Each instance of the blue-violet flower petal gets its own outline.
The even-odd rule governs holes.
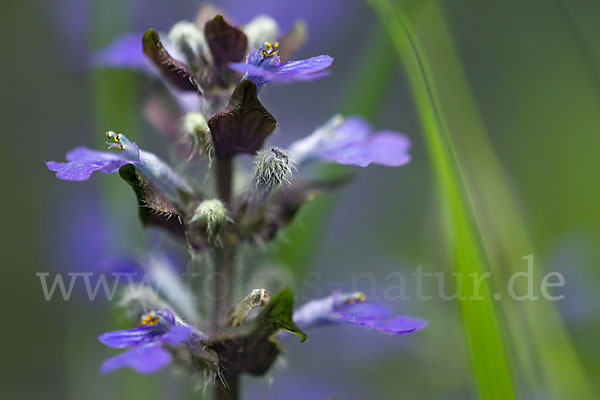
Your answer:
[[[427,324],[425,320],[404,316],[390,317],[391,309],[387,304],[378,302],[365,302],[365,297],[361,292],[345,294],[335,292],[330,296],[309,302],[293,313],[293,320],[301,329],[308,329],[319,326],[347,324],[359,326],[397,335],[403,335],[423,329]]]
[[[274,81],[287,83],[299,81],[306,81],[318,79],[327,75],[326,69],[330,67],[334,59],[327,55],[322,55],[303,60],[292,61],[281,63],[277,53],[279,44],[275,43],[266,42],[260,49],[254,49],[250,51],[246,63],[229,63],[230,68],[238,72],[245,74],[243,79],[248,79],[255,83],[259,88],[266,83]]]
[[[363,118],[355,116],[344,119],[340,116],[334,116],[324,125],[315,130],[312,134],[291,144],[289,150],[294,160],[299,164],[303,164],[316,160],[325,160],[334,161],[341,164],[365,167],[373,163],[388,166],[400,166],[409,162],[411,158],[409,152],[411,145],[410,139],[401,133],[390,131],[383,131],[375,132]]]

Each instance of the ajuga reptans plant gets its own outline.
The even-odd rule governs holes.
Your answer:
[[[335,116],[303,139],[290,144],[287,149],[270,146],[266,141],[277,126],[276,118],[261,104],[259,94],[266,84],[315,80],[326,76],[333,59],[325,55],[289,62],[292,53],[306,38],[306,27],[300,22],[284,36],[279,36],[277,23],[271,17],[261,16],[240,27],[231,26],[221,15],[208,16],[204,9],[194,22],[179,22],[165,36],[150,28],[132,49],[119,42],[97,53],[96,63],[104,66],[141,68],[161,79],[176,106],[166,110],[155,102],[146,107],[149,119],[168,134],[182,167],[174,168],[153,153],[143,150],[132,140],[136,133],[105,132],[109,151],[99,151],[79,146],[67,153],[65,162],[47,162],[47,167],[60,179],[72,181],[87,180],[93,172],[116,173],[133,189],[139,206],[139,217],[143,226],[163,229],[186,246],[194,263],[206,263],[213,271],[212,296],[195,298],[176,272],[169,275],[169,282],[161,291],[143,290],[127,291],[122,302],[137,328],[101,334],[98,339],[106,346],[124,350],[103,363],[100,369],[104,374],[127,366],[143,374],[152,373],[173,363],[211,383],[215,399],[236,399],[238,395],[240,374],[264,375],[281,353],[282,342],[293,334],[306,342],[308,330],[325,325],[353,325],[396,335],[403,335],[422,329],[427,323],[418,319],[393,315],[387,304],[368,301],[362,293],[335,292],[295,308],[293,291],[288,287],[270,294],[267,288],[254,288],[238,297],[241,288],[234,287],[241,270],[244,249],[255,247],[258,251],[288,225],[303,205],[316,195],[338,188],[346,180],[317,178],[303,171],[308,163],[328,162],[365,167],[371,163],[398,167],[408,162],[410,142],[403,134],[390,131],[374,132],[363,118]],[[170,270],[159,250],[151,249],[140,265],[152,276]],[[243,153],[254,157],[253,167],[245,169],[233,161]],[[192,165],[203,164],[211,179],[191,174]],[[133,62],[140,50],[145,54],[147,62]]]

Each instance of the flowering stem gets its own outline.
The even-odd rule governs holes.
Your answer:
[[[227,321],[228,314],[231,307],[233,294],[234,266],[235,248],[230,244],[225,244],[220,248],[215,248],[213,257],[215,270],[214,279],[214,291],[213,296],[214,300],[213,307],[212,324],[213,332],[216,332],[222,328]]]
[[[232,158],[218,158],[216,162],[216,176],[217,192],[219,199],[223,201],[228,206],[231,198],[232,182]]]
[[[227,318],[232,302],[234,270],[235,246],[227,235],[227,232],[223,232],[223,236],[220,245],[214,247],[213,251],[214,269],[214,291],[213,295],[214,299],[213,307],[212,326],[214,333],[222,328]],[[228,206],[231,200],[232,180],[232,160],[229,158],[218,158],[216,164],[216,179],[217,193],[220,200]]]
[[[235,251],[236,251],[235,243],[228,237],[225,231],[221,246],[215,246],[213,253],[214,267],[214,282],[212,326],[212,331],[216,332],[225,326],[231,307],[233,295]],[[218,198],[228,206],[231,200],[232,182],[232,160],[229,158],[222,159],[217,159],[215,174]],[[224,385],[217,381],[214,393],[214,400],[234,400],[238,399],[238,392],[239,380],[237,375],[228,375],[222,372],[222,377]]]
[[[237,400],[239,396],[238,390],[239,388],[239,381],[238,377],[225,376],[223,379],[226,385],[222,384],[219,382],[217,383],[215,393],[215,400]]]

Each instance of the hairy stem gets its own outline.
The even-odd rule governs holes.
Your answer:
[[[235,377],[228,376],[230,377],[224,377],[225,384],[218,383],[215,392],[215,400],[237,400],[239,397],[239,380],[237,376]]]
[[[234,265],[236,248],[234,242],[227,237],[224,237],[222,241],[222,246],[213,248],[214,272],[214,278],[212,316],[211,320],[212,326],[212,331],[216,332],[223,328],[227,322],[232,303],[234,290],[233,286],[235,269]],[[225,159],[217,159],[215,172],[216,176],[217,193],[220,200],[228,206],[230,205],[232,189],[232,160],[229,158]],[[221,372],[224,383],[223,385],[218,380],[214,392],[214,400],[238,400],[239,379],[237,375],[228,375],[225,370]],[[223,234],[226,236],[227,232]]]
[[[217,194],[220,200],[225,204],[229,205],[231,199],[232,183],[232,158],[222,158],[216,160],[216,174]]]
[[[213,297],[213,308],[212,323],[213,333],[224,327],[228,319],[228,315],[232,305],[234,274],[234,266],[235,248],[229,244],[224,244],[223,247],[214,249],[213,257],[215,272],[214,270]]]

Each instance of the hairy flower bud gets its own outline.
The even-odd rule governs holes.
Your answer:
[[[190,224],[200,224],[205,231],[209,240],[215,243],[219,243],[219,235],[224,225],[229,219],[227,210],[223,202],[217,199],[212,199],[210,200],[206,200],[200,203],[194,212],[194,214],[190,221]]]
[[[270,296],[267,290],[263,289],[254,289],[240,302],[232,312],[231,317],[231,323],[233,327],[238,326],[242,324],[247,318],[251,312],[253,310],[260,307],[264,307],[270,300]]]
[[[206,119],[202,113],[192,112],[184,116],[182,124],[185,135],[190,138],[194,144],[195,149],[204,154],[208,157],[210,161],[212,160],[214,151],[213,143],[209,128]]]
[[[272,17],[265,15],[259,15],[252,20],[248,24],[244,26],[243,31],[246,35],[248,39],[248,50],[261,47],[264,42],[275,42],[279,34],[279,28],[276,21]]]
[[[164,300],[159,297],[156,291],[149,286],[140,283],[140,284],[129,285],[124,292],[119,304],[119,305],[125,309],[128,318],[132,321],[139,321],[143,314],[149,310],[156,309],[160,309],[170,306]]]
[[[201,30],[198,29],[194,23],[183,21],[174,25],[169,32],[168,35],[169,40],[174,44],[179,51],[185,55],[189,64],[197,68],[199,68],[206,64],[210,54],[204,35]]]
[[[275,147],[271,147],[259,151],[254,159],[254,178],[253,180],[254,190],[263,196],[267,195],[273,190],[285,184],[289,184],[293,173],[295,170],[295,164],[286,150]]]

